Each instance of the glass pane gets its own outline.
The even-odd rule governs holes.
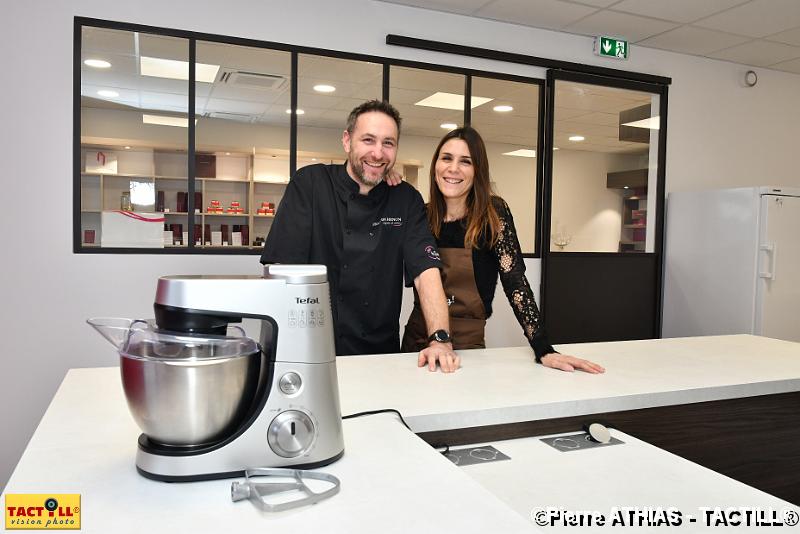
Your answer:
[[[276,207],[282,198],[289,176],[290,109],[291,95],[291,54],[287,52],[217,43],[197,42],[196,127],[196,204],[195,233],[197,244],[204,248],[227,247],[261,247],[268,232]]]
[[[654,252],[655,202],[659,122],[659,96],[649,93],[595,85],[556,81],[555,114],[552,214],[550,250],[569,252]]]
[[[83,246],[160,248],[166,246],[186,246],[188,229],[185,202],[187,189],[188,40],[142,33],[84,27],[82,31],[81,102],[81,235]]]
[[[449,131],[463,124],[464,116],[464,97],[465,79],[463,75],[438,72],[420,69],[393,66],[390,70],[390,101],[398,110],[402,118],[402,128],[397,167],[401,168],[406,180],[419,189],[424,199],[429,198],[429,172],[432,155],[441,138]],[[473,110],[480,101],[473,98]]]
[[[298,147],[297,168],[318,163],[343,163],[345,159],[341,141],[347,118],[351,110],[365,101],[382,98],[382,80],[383,68],[381,64],[301,54],[298,57]]]
[[[483,137],[487,150],[493,190],[507,202],[511,210],[523,253],[535,253],[536,220],[538,116],[540,91],[538,85],[510,81],[472,77],[472,93],[492,99],[488,102],[472,109],[472,125]]]

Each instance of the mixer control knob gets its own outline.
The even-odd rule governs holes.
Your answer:
[[[302,381],[300,375],[294,372],[288,372],[281,377],[279,381],[279,387],[282,392],[287,395],[294,395],[301,389]]]
[[[268,442],[272,450],[280,456],[287,458],[297,457],[305,453],[312,446],[314,439],[314,425],[310,417],[301,411],[289,410],[281,413],[273,419],[268,431]]]

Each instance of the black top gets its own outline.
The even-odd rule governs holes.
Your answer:
[[[492,201],[500,220],[500,228],[498,239],[494,247],[489,247],[485,236],[481,236],[477,248],[472,250],[473,266],[476,285],[488,317],[492,315],[492,303],[499,274],[504,291],[519,322],[538,360],[548,353],[555,352],[547,339],[533,293],[525,276],[525,265],[511,213],[507,203],[499,197],[493,197]],[[464,248],[466,232],[465,219],[443,223],[437,243],[438,248]]]
[[[359,186],[348,174],[344,165],[311,165],[298,170],[288,185],[273,222],[261,258],[261,263],[325,264],[328,270],[337,355],[387,353],[400,352],[399,321],[402,297],[402,279],[405,272],[406,285],[411,286],[418,275],[432,267],[441,268],[441,262],[428,226],[424,204],[418,191],[405,182],[393,188],[381,182],[366,195],[359,195]]]

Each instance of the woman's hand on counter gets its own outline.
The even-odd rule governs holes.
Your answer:
[[[429,371],[436,371],[437,360],[443,372],[448,373],[455,372],[460,366],[460,357],[453,352],[452,344],[433,341],[431,344],[420,352],[418,358],[418,367],[424,367],[427,363]]]
[[[605,369],[601,366],[591,361],[564,354],[556,353],[551,353],[541,357],[541,362],[544,366],[565,371],[572,372],[578,369],[593,374],[605,373]]]

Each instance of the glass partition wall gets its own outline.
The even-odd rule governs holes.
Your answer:
[[[82,27],[80,105],[80,221],[79,244],[85,248],[113,248],[142,247],[147,248],[186,247],[188,243],[188,209],[184,199],[187,188],[188,68],[189,40],[172,37],[92,27]]]
[[[371,98],[390,100],[404,118],[396,169],[428,199],[430,159],[439,139],[449,130],[468,123],[480,130],[488,147],[493,189],[511,205],[525,255],[539,255],[538,222],[540,215],[540,164],[543,81],[485,72],[222,37],[156,29],[111,22],[76,20],[76,123],[75,236],[75,252],[149,252],[225,254],[258,254],[293,171],[308,164],[345,162],[340,138],[350,109]]]
[[[659,94],[608,86],[557,80],[555,86],[555,100],[552,166],[552,197],[550,250],[558,252],[623,252],[630,253],[653,252],[655,243],[654,220],[658,164]]]

